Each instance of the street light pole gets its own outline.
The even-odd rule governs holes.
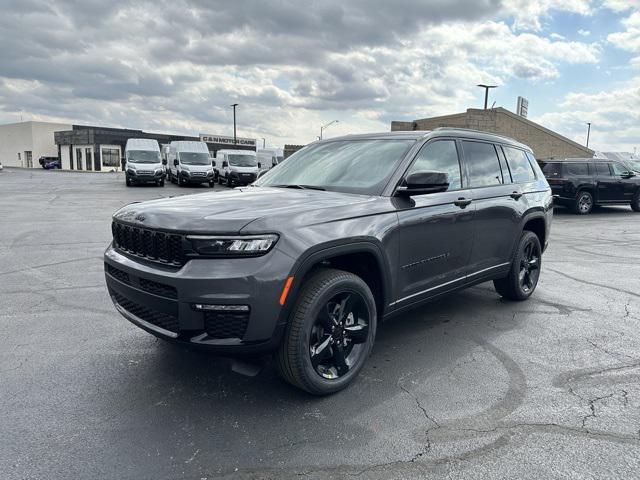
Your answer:
[[[333,124],[340,122],[337,120],[333,120],[325,125],[321,126],[319,140],[322,140],[323,138],[323,130],[327,128]]]
[[[587,149],[589,147],[590,133],[591,126],[591,122],[587,122],[588,127],[587,138],[586,145]]]
[[[237,143],[236,128],[236,108],[239,104],[237,103],[233,103],[235,104],[230,105],[233,109],[233,118],[234,138],[234,145],[238,144]]]
[[[488,104],[488,100],[489,90],[497,87],[498,86],[492,85],[478,84],[477,86],[485,89],[484,109],[485,110],[487,110]]]
[[[267,148],[266,147],[266,139],[264,138],[262,138],[263,142],[263,149]]]

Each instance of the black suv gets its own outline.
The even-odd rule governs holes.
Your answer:
[[[104,255],[107,287],[117,310],[134,324],[161,338],[208,349],[222,356],[255,356],[274,352],[278,370],[287,381],[313,394],[328,394],[344,388],[359,372],[372,348],[378,322],[447,293],[492,279],[498,294],[512,300],[526,300],[536,288],[552,218],[552,198],[550,189],[529,148],[505,137],[457,129],[441,129],[430,132],[399,132],[341,137],[309,144],[246,188],[137,203],[124,207],[113,215],[113,241]]]
[[[577,214],[587,214],[591,212],[594,206],[603,205],[628,204],[635,212],[640,212],[640,177],[628,166],[619,162],[606,159],[589,158],[591,159],[572,159],[539,161],[545,176],[552,189],[557,204],[569,207]]]

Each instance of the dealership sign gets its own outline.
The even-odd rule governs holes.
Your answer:
[[[247,138],[241,137],[236,137],[236,141],[234,144],[234,137],[216,135],[200,134],[200,140],[207,143],[210,143],[226,145],[233,145],[256,146],[256,139]]]

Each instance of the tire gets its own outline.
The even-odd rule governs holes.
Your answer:
[[[631,202],[631,207],[634,212],[640,212],[640,191],[634,195],[634,196]]]
[[[314,395],[327,395],[340,391],[349,385],[358,374],[370,353],[375,339],[377,315],[375,299],[366,283],[359,277],[351,273],[334,269],[321,269],[312,275],[302,287],[290,316],[283,340],[275,356],[277,369],[282,377],[289,383]],[[314,346],[324,353],[315,353],[316,365],[312,362],[312,350]],[[350,313],[346,310],[340,315],[340,305],[352,305]],[[325,315],[319,315],[324,311]]]
[[[178,174],[177,177],[178,184],[180,187],[184,187],[186,184],[186,182],[181,175]]]
[[[588,191],[584,190],[579,192],[573,205],[573,212],[579,215],[584,215],[588,214],[593,210],[594,204],[593,195]]]
[[[214,180],[210,180],[212,181],[208,181],[210,182],[208,183],[210,188],[214,188],[215,183]]]
[[[163,179],[162,179],[158,182],[158,186],[160,187],[164,187],[165,183],[164,177]]]
[[[496,291],[503,297],[509,300],[520,301],[528,299],[536,289],[542,264],[542,251],[539,239],[535,233],[525,230],[522,234],[508,275],[503,278],[494,280],[494,286]]]
[[[133,186],[132,185],[132,182],[128,176],[125,177],[126,182],[126,186],[129,187]]]

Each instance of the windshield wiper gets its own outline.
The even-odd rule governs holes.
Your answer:
[[[268,186],[279,188],[284,188],[305,189],[316,190],[325,191],[326,189],[318,186],[299,184],[278,184],[274,185],[265,185]]]

